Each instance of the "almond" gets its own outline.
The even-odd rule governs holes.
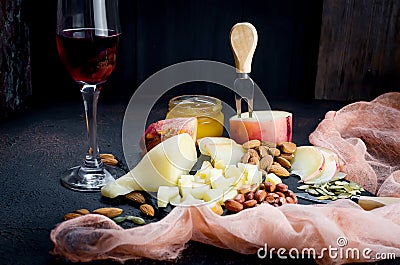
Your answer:
[[[266,146],[260,146],[258,150],[259,153],[261,157],[263,157],[270,154],[269,153],[268,151],[270,149]]]
[[[241,158],[240,162],[243,163],[248,163],[248,162],[250,158],[251,157],[249,152],[246,152]]]
[[[262,144],[261,143],[259,140],[255,139],[254,140],[250,140],[244,143],[243,142],[243,146],[242,144],[243,148],[248,149],[250,149],[258,147]]]
[[[77,213],[68,213],[64,215],[64,220],[68,220],[76,218],[82,216],[81,214]]]
[[[259,163],[259,159],[256,157],[251,157],[248,162],[249,164],[253,165],[257,165],[258,167]]]
[[[271,164],[272,166],[273,161],[273,157],[270,155],[266,155],[262,157],[259,163],[260,170],[261,169],[267,171],[269,171]]]
[[[101,159],[109,158],[114,159],[115,159],[115,156],[112,154],[102,153],[104,154],[101,154],[99,155]]]
[[[291,163],[286,159],[281,156],[279,156],[275,158],[276,162],[277,162],[285,168],[287,169],[291,168]]]
[[[260,157],[258,153],[255,149],[249,149],[246,151],[250,154],[250,158],[257,158],[259,161]]]
[[[269,154],[275,157],[276,157],[280,155],[280,150],[277,148],[269,148],[268,151]]]
[[[102,162],[107,165],[116,166],[118,164],[118,160],[117,160],[114,158],[104,158],[100,160],[102,161]]]
[[[280,183],[276,184],[276,191],[279,192],[283,192],[283,193],[288,191],[289,189],[288,190],[288,185],[287,185],[283,183]]]
[[[289,204],[294,204],[295,203],[293,198],[289,197],[286,197],[286,202]]]
[[[276,185],[270,182],[264,182],[263,185],[264,183],[264,187],[265,191],[270,193],[275,191],[276,187]]]
[[[154,208],[149,204],[142,204],[140,207],[140,211],[145,215],[151,217],[153,217],[155,214]]]
[[[234,199],[236,201],[240,203],[243,203],[245,200],[245,196],[241,193],[240,193],[236,195]]]
[[[280,177],[289,177],[290,175],[290,173],[283,167],[279,164],[278,165],[274,164],[272,165],[271,166],[269,172],[273,173]]]
[[[229,199],[224,202],[224,204],[226,209],[231,212],[236,213],[241,211],[242,209],[243,211],[243,204],[240,203],[232,199]]]
[[[281,151],[280,157],[287,159],[289,161],[291,161],[294,157],[294,155],[293,154],[283,153]]]
[[[242,194],[246,194],[250,192],[251,191],[250,186],[251,185],[244,185],[240,187],[238,191],[238,192]]]
[[[274,204],[275,203],[275,199],[273,195],[271,194],[269,194],[265,199],[265,201],[269,203],[270,204]]]
[[[252,200],[248,200],[243,203],[244,208],[249,208],[253,207],[257,205],[257,201],[254,199],[250,199]]]
[[[136,191],[134,191],[124,196],[127,198],[127,199],[137,204],[144,204],[146,201],[144,196],[140,193]]]
[[[267,192],[264,190],[258,190],[257,192],[256,190],[255,196],[256,197],[254,197],[256,201],[260,203],[265,200],[265,199],[267,196]]]
[[[80,209],[73,212],[83,215],[90,214],[90,211],[86,209]]]
[[[93,213],[98,214],[100,214],[108,217],[111,218],[115,217],[119,215],[123,212],[123,210],[119,208],[110,207],[107,207],[103,208],[99,208],[93,211]]]
[[[272,142],[262,141],[262,146],[265,146],[271,148],[275,148],[276,146],[276,144]]]
[[[291,142],[283,142],[278,145],[283,153],[287,153],[292,154],[295,152],[297,147],[295,143]]]

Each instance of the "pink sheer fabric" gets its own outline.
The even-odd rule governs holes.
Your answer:
[[[287,204],[276,208],[266,204],[231,215],[223,216],[216,215],[207,207],[176,207],[163,219],[157,222],[129,229],[123,229],[105,216],[90,214],[60,223],[51,232],[50,237],[54,245],[52,254],[62,256],[72,261],[86,261],[112,259],[121,262],[132,259],[147,258],[158,260],[170,260],[178,257],[189,240],[198,241],[218,247],[230,249],[245,254],[266,254],[262,251],[282,248],[294,255],[306,249],[315,251],[317,264],[342,264],[356,262],[376,262],[377,255],[394,255],[400,258],[400,202],[366,212],[351,200],[340,200],[324,205],[295,205]],[[400,93],[387,93],[370,102],[359,102],[351,104],[336,112],[330,111],[310,136],[310,142],[315,145],[330,148],[336,151],[344,162],[343,170],[348,174],[348,178],[360,183],[369,190],[380,195],[400,196],[400,172],[399,168],[400,150],[400,114]],[[327,251],[330,247],[337,250],[332,252]]]
[[[368,190],[373,193],[380,196],[395,196],[400,197],[400,93],[396,92],[383,94],[370,102],[356,102],[348,105],[337,111],[330,111],[326,113],[325,118],[309,136],[310,143],[317,146],[321,146],[329,148],[337,152],[344,163],[342,170],[348,174],[347,178],[359,183]]]
[[[400,256],[400,204],[394,204],[369,211],[364,210],[350,200],[341,200],[325,205],[295,205],[287,204],[277,208],[266,204],[228,216],[219,216],[213,213],[207,206],[197,207],[177,207],[165,218],[158,222],[139,227],[124,230],[109,219],[103,216],[91,214],[64,222],[55,227],[51,233],[51,239],[55,245],[52,254],[63,256],[72,261],[82,262],[105,259],[112,259],[122,263],[127,260],[145,257],[158,260],[169,260],[177,258],[189,240],[197,241],[223,248],[231,249],[240,253],[265,255],[265,251],[282,248],[294,255],[299,252],[299,258],[305,248],[315,250],[317,264],[341,264],[353,262],[374,262],[377,254],[393,255]],[[357,249],[358,256],[344,253],[350,253],[352,249]],[[328,248],[334,249],[329,255]],[[307,258],[308,252],[304,252]]]

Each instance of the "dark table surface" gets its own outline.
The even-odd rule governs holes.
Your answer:
[[[0,124],[0,237],[0,264],[70,264],[70,262],[59,257],[54,257],[50,253],[53,247],[49,234],[56,224],[62,221],[64,214],[83,207],[91,210],[109,205],[101,197],[100,193],[82,193],[69,190],[60,185],[59,177],[64,169],[81,163],[86,150],[86,131],[83,112],[82,101],[73,101],[40,105],[29,108],[16,116]],[[293,112],[293,141],[299,145],[309,145],[308,136],[322,119],[327,111],[340,109],[346,103],[327,101],[270,101],[271,108]],[[100,100],[98,114],[98,133],[99,145],[102,153],[113,153],[123,164],[124,160],[123,149],[121,141],[123,117],[129,100],[125,98],[106,101]],[[127,262],[127,264],[229,264],[264,264],[268,261],[259,259],[256,255],[245,255],[196,242],[189,242],[181,257],[174,262],[164,261],[156,261],[145,259]],[[153,112],[149,121],[155,120],[166,111],[166,102]],[[287,264],[288,260],[273,259],[274,264]],[[114,264],[110,261],[95,261],[94,264]],[[379,264],[390,264],[387,260]]]

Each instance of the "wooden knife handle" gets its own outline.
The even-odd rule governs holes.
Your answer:
[[[400,198],[394,197],[380,197],[360,196],[358,199],[358,203],[362,208],[366,210],[370,210],[390,204],[397,203],[399,203],[400,202]]]
[[[230,33],[230,42],[234,57],[236,66],[236,73],[250,73],[251,69],[252,59],[257,45],[258,37],[257,32],[254,26],[246,21],[242,23],[238,23],[233,26]]]

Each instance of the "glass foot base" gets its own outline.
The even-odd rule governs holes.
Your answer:
[[[93,169],[80,166],[78,166],[69,169],[64,173],[60,180],[61,180],[62,185],[69,189],[77,191],[92,192],[96,192],[100,191],[103,186],[109,182],[114,181],[115,178],[113,176],[106,168]]]

